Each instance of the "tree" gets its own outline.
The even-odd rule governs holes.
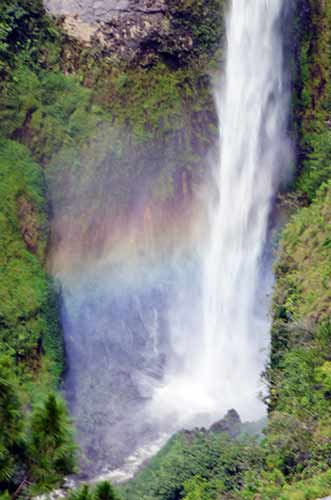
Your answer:
[[[24,453],[23,421],[23,417],[16,378],[14,373],[12,360],[7,356],[2,356],[0,359],[0,490],[3,490],[5,485],[11,481],[17,470],[21,457]]]
[[[67,500],[121,500],[110,483],[107,481],[103,481],[97,485],[92,492],[88,485],[84,485],[77,489],[72,491],[67,498]]]
[[[93,500],[93,497],[91,493],[88,485],[83,485],[82,487],[78,489],[71,492],[67,498],[67,500]]]
[[[94,500],[120,500],[114,489],[110,483],[106,481],[104,481],[97,485],[93,496]]]
[[[46,485],[52,485],[56,483],[66,474],[74,472],[76,464],[76,454],[77,448],[74,442],[72,426],[68,416],[64,401],[53,394],[50,394],[44,403],[36,407],[32,413],[31,420],[29,442],[30,470],[30,479],[39,483]]]

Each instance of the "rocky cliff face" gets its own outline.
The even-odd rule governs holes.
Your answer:
[[[172,53],[186,53],[190,51],[193,45],[192,34],[188,31],[181,30],[173,37],[173,27],[170,19],[169,8],[165,0],[81,0],[71,0],[67,2],[63,0],[45,0],[45,4],[49,12],[57,16],[61,16],[65,31],[74,38],[78,39],[85,44],[96,46],[108,56],[116,57],[122,60],[137,61],[143,65],[153,63],[155,55],[163,52]]]
[[[150,66],[161,59],[177,67],[193,56],[212,53],[222,38],[223,27],[222,18],[224,0],[208,0],[202,4],[199,0],[118,0],[44,0],[45,6],[50,13],[56,16],[61,20],[63,28],[72,38],[80,40],[84,44],[96,48],[104,56],[145,66]]]
[[[101,21],[108,21],[134,12],[138,13],[153,14],[164,11],[164,0],[157,0],[153,1],[149,0],[45,0],[45,4],[49,11],[56,15],[76,15],[85,22],[94,23]]]

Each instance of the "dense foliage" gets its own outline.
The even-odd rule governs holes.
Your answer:
[[[1,265],[0,280],[0,295],[1,299],[0,314],[0,352],[10,354],[14,357],[23,371],[27,365],[36,369],[42,364],[41,354],[46,353],[55,376],[61,372],[63,363],[63,348],[58,316],[56,295],[50,279],[43,268],[48,234],[47,211],[44,194],[45,187],[41,167],[33,161],[28,151],[19,143],[2,139],[0,143],[0,167],[1,171],[0,200],[0,232],[1,246],[0,261]]]
[[[25,59],[30,65],[44,63],[48,59],[52,51],[58,52],[57,46],[54,42],[60,35],[49,18],[45,15],[42,0],[26,0],[23,2],[19,0],[2,0],[0,11],[0,70],[2,75],[7,75],[9,71],[16,63],[16,58]]]
[[[311,200],[314,196],[321,183],[330,178],[329,150],[330,146],[329,120],[331,108],[331,89],[330,84],[331,72],[330,57],[331,35],[330,25],[331,21],[331,5],[329,1],[311,0],[297,0],[295,14],[296,41],[297,45],[295,53],[297,77],[295,83],[294,106],[294,117],[297,124],[298,159],[297,166],[299,175],[296,181],[296,188],[300,194]]]
[[[38,111],[46,115],[42,107],[48,105],[56,91],[63,93],[65,78],[63,74],[60,89],[46,68],[54,64],[59,54],[58,33],[52,22],[45,14],[41,0],[24,1],[2,1],[0,8],[0,70],[1,74],[0,93],[0,240],[0,485],[0,492],[7,490],[15,497],[22,495],[30,497],[32,493],[53,487],[63,480],[63,475],[74,471],[76,460],[76,449],[64,402],[52,393],[58,386],[64,365],[64,351],[62,333],[60,325],[58,292],[45,268],[49,231],[50,208],[47,199],[47,189],[43,169],[36,161],[46,157],[50,149],[56,147],[56,126],[67,130],[66,116],[58,111],[53,128],[44,129],[45,124],[39,128],[46,131],[37,144],[28,130],[32,115]],[[67,108],[61,103],[63,113]]]
[[[57,51],[55,41],[57,32],[44,12],[41,1],[33,0],[25,2],[3,1],[0,8],[0,32],[1,46],[0,55],[2,76],[0,86],[0,154],[1,198],[0,207],[1,243],[0,260],[1,264],[0,283],[0,352],[11,356],[15,362],[16,372],[30,394],[39,392],[31,387],[37,379],[41,392],[47,387],[55,387],[62,371],[64,360],[62,335],[59,323],[58,299],[55,287],[45,270],[45,262],[49,231],[49,208],[46,197],[46,185],[43,171],[28,149],[22,145],[24,132],[35,109],[40,94],[38,82],[39,72],[46,61],[45,54],[52,43]],[[30,399],[25,395],[26,403]]]
[[[9,356],[1,356],[0,361],[0,421],[1,425],[0,444],[0,490],[19,491],[23,488],[31,492],[53,487],[62,479],[63,475],[74,471],[76,462],[76,450],[71,427],[63,401],[52,394],[41,400],[34,406],[33,411],[24,412],[18,379],[14,376],[13,363]]]
[[[123,488],[123,496],[129,500],[179,500],[187,495],[188,499],[200,498],[204,500],[213,500],[218,493],[239,490],[246,472],[257,466],[262,461],[262,455],[256,438],[243,435],[238,439],[233,440],[223,433],[208,432],[204,430],[198,430],[190,433],[180,433],[171,439],[166,446],[151,462],[145,469],[141,471],[133,481]],[[193,496],[198,494],[202,496]]]
[[[227,4],[225,0],[169,0],[171,16],[171,21],[175,28],[192,33],[193,43],[193,47],[190,56],[191,59],[201,56],[211,56],[220,45],[220,41],[224,35],[224,11]]]
[[[84,485],[69,494],[68,500],[120,500],[120,499],[117,493],[114,489],[109,482],[105,481],[98,484],[93,488],[89,487],[88,485]]]

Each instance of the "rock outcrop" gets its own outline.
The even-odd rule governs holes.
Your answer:
[[[118,60],[126,62],[130,65],[149,66],[162,61],[175,68],[193,59],[196,61],[201,55],[208,56],[213,55],[222,42],[224,34],[224,17],[223,12],[225,0],[207,0],[203,2],[198,0],[44,0],[44,5],[48,12],[58,18],[65,32],[72,38],[78,40],[84,47],[92,47],[95,54],[108,58],[114,61]]]
[[[213,424],[210,429],[210,432],[215,432],[220,433],[220,432],[228,434],[231,438],[235,438],[241,433],[241,429],[242,425],[240,417],[236,410],[232,409],[227,412],[224,418]]]
[[[190,30],[186,30],[174,28],[171,18],[170,8],[166,0],[96,0],[72,0],[68,1],[60,0],[45,0],[45,6],[50,13],[60,18],[64,29],[70,36],[89,46],[97,47],[104,55],[131,62],[138,61],[141,66],[152,64],[163,55],[169,58],[180,59],[189,53],[193,45],[193,39]]]
[[[164,2],[161,0],[152,1],[140,0],[45,0],[45,4],[49,11],[56,15],[68,15],[70,16],[77,15],[82,21],[90,23],[95,23],[98,21],[109,21],[117,17],[122,16],[135,11],[154,12],[160,9],[160,5]]]

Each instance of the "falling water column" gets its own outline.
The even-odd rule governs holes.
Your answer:
[[[284,0],[233,0],[227,22],[227,58],[225,84],[220,80],[216,89],[220,128],[221,151],[217,171],[217,184],[219,192],[219,200],[213,210],[210,241],[205,256],[205,269],[203,298],[204,322],[202,359],[200,375],[208,391],[215,400],[219,400],[220,408],[236,407],[245,418],[256,418],[263,412],[263,406],[257,397],[261,372],[264,365],[269,336],[268,307],[262,299],[265,290],[262,277],[264,272],[263,256],[266,246],[269,219],[272,205],[288,161],[288,142],[286,136],[288,112],[288,95],[284,81],[284,70],[280,21]]]

